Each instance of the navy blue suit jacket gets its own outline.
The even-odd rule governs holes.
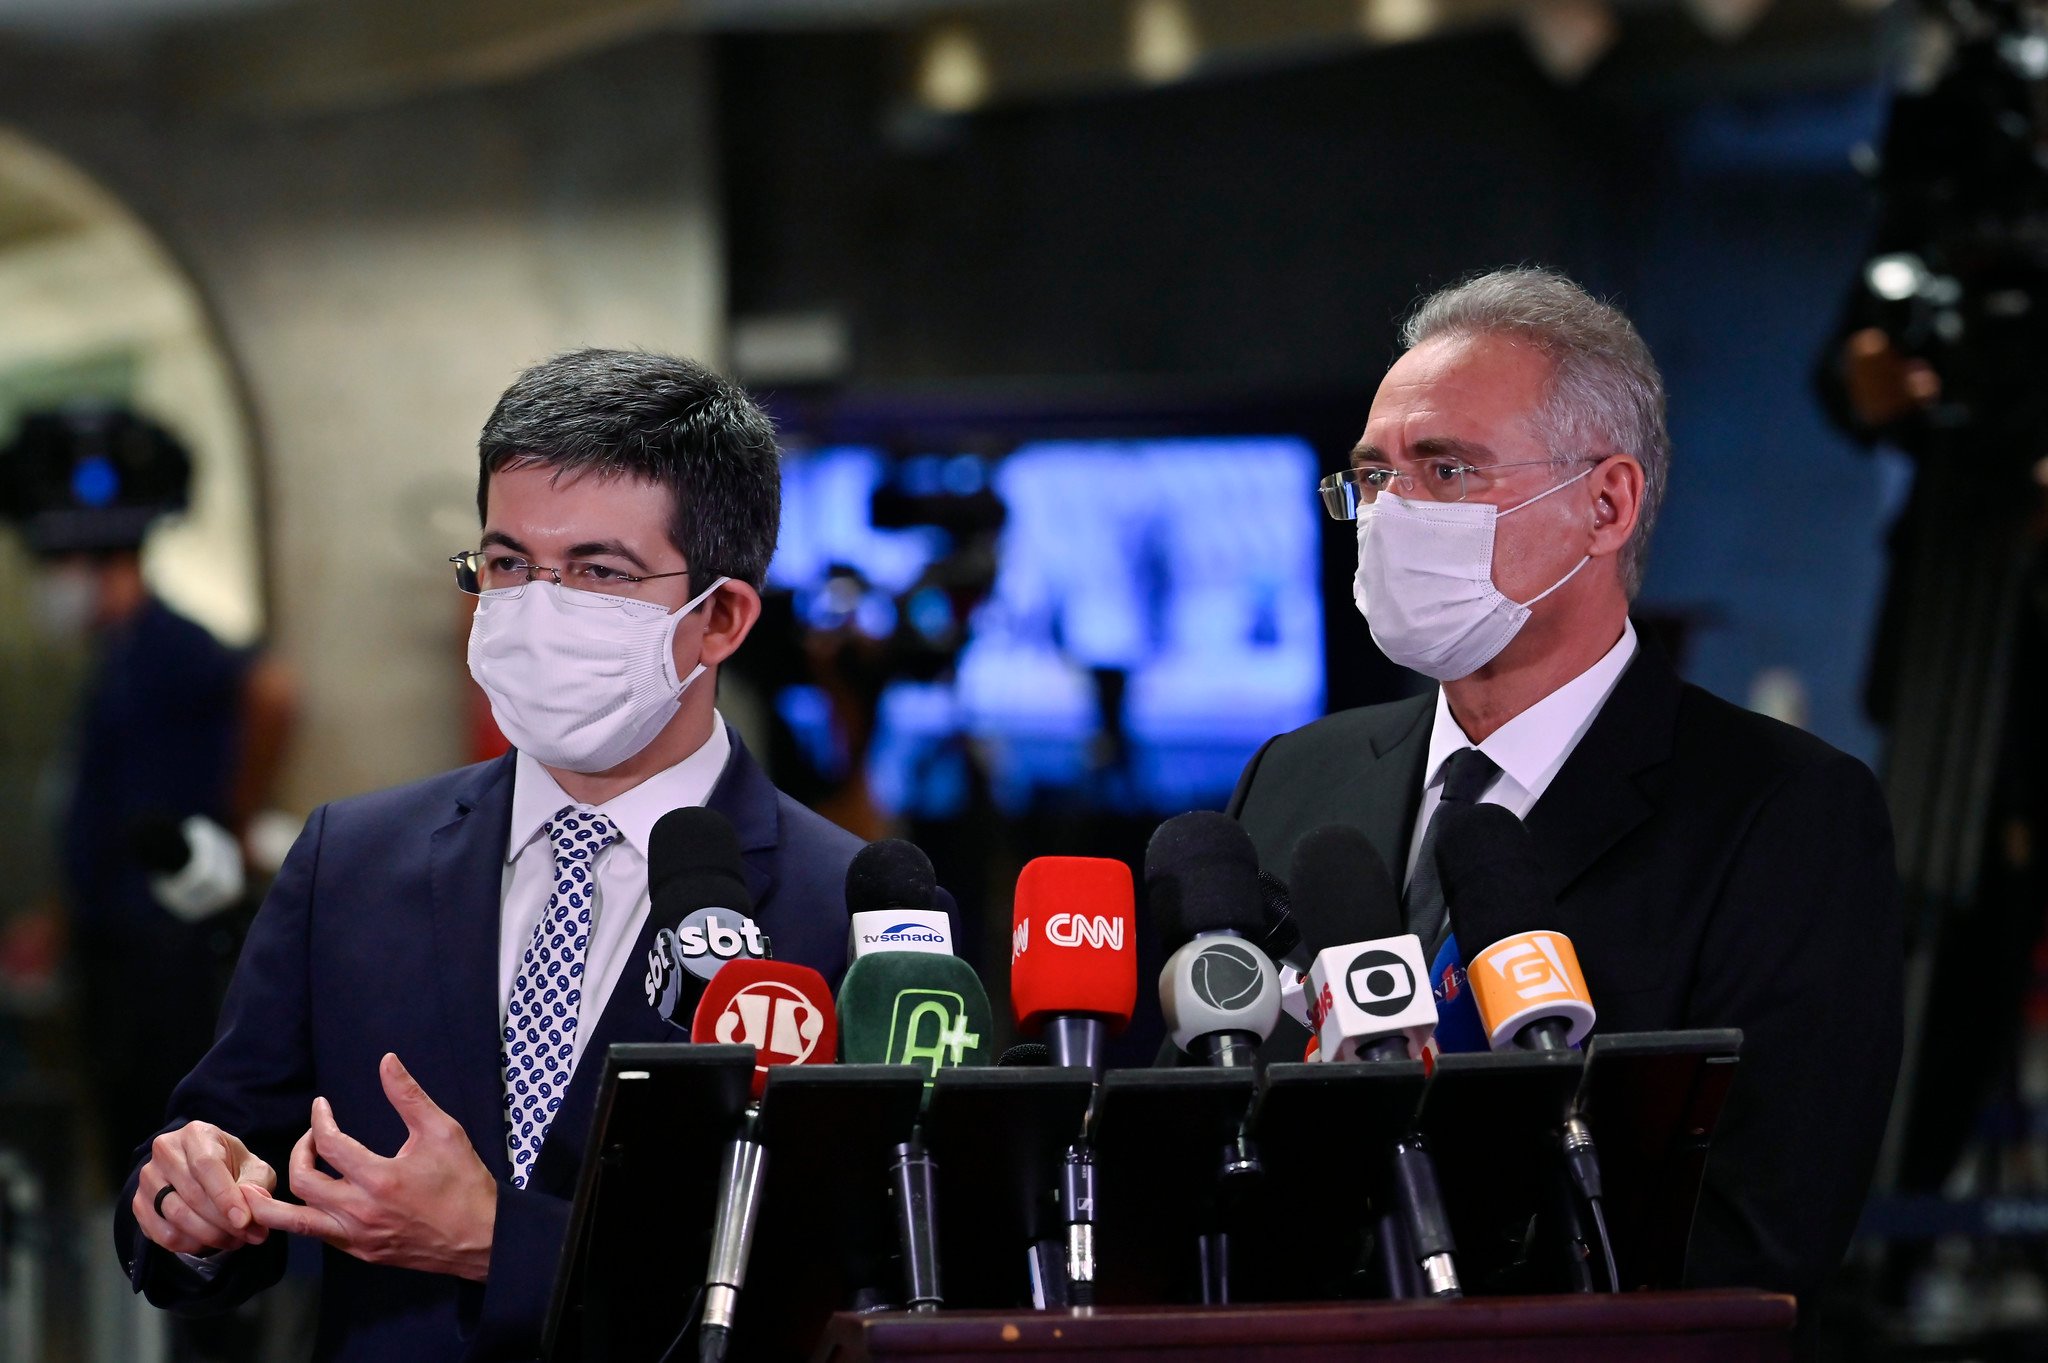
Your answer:
[[[503,1126],[498,973],[501,884],[511,817],[514,759],[508,756],[404,787],[337,802],[315,812],[283,867],[246,941],[213,1046],[173,1095],[166,1130],[202,1119],[238,1136],[284,1178],[290,1149],[307,1128],[313,1097],[328,1097],[340,1127],[383,1156],[397,1152],[407,1133],[382,1091],[377,1068],[382,1054],[395,1051],[433,1099],[460,1122],[500,1188],[489,1282],[372,1265],[327,1249],[316,1359],[329,1360],[517,1359],[535,1356],[604,1065],[595,1059],[613,1042],[688,1041],[688,1032],[661,1019],[645,1002],[637,971],[658,925],[650,921],[596,1025],[523,1191],[512,1188]],[[778,958],[813,966],[836,984],[846,965],[845,875],[862,842],[778,791],[734,734],[731,759],[707,802],[737,829],[757,921],[772,938]],[[129,1210],[147,1145],[138,1154],[116,1214],[114,1239],[134,1286],[156,1304],[192,1315],[227,1309],[279,1279],[284,1267],[284,1235],[230,1254],[209,1282],[145,1239]]]

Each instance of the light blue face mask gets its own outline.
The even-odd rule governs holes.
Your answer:
[[[1592,474],[1588,470],[1506,510],[1484,503],[1411,500],[1385,493],[1358,510],[1358,566],[1354,581],[1354,602],[1367,622],[1376,645],[1392,661],[1440,682],[1467,677],[1495,658],[1527,622],[1531,607],[1562,587],[1591,560],[1589,554],[1549,588],[1521,605],[1507,599],[1492,582],[1497,519],[1532,505]]]

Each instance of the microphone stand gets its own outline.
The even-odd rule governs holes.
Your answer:
[[[1421,1295],[1437,1298],[1462,1297],[1462,1288],[1455,1264],[1456,1247],[1436,1175],[1434,1160],[1418,1133],[1411,1131],[1395,1143],[1391,1160],[1390,1181],[1395,1214],[1400,1222],[1397,1250],[1407,1255],[1407,1268],[1398,1272],[1389,1266],[1391,1280],[1405,1286],[1419,1286]],[[1408,1043],[1401,1037],[1384,1037],[1361,1045],[1357,1059],[1368,1062],[1408,1059]]]
[[[1093,1120],[1092,1100],[1082,1136],[1070,1145],[1062,1161],[1060,1186],[1057,1191],[1060,1214],[1066,1228],[1065,1304],[1080,1307],[1093,1306],[1097,1265],[1095,1243],[1096,1206],[1095,1163],[1087,1131]],[[1103,1019],[1087,1015],[1055,1016],[1045,1025],[1044,1036],[1052,1066],[1086,1068],[1099,1077],[1102,1072],[1107,1029]],[[1034,1279],[1047,1256],[1034,1256]],[[1041,1293],[1049,1305],[1054,1293]]]
[[[895,1205],[908,1309],[918,1313],[930,1313],[943,1307],[936,1224],[935,1164],[918,1133],[910,1141],[896,1145],[892,1151],[890,1195]]]
[[[720,1363],[725,1358],[761,1201],[767,1153],[758,1136],[760,1106],[757,1101],[746,1108],[738,1131],[725,1148],[721,1166],[720,1193],[704,1290],[703,1320],[700,1330],[699,1363]]]

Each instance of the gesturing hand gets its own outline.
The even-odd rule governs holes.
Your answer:
[[[290,1189],[305,1205],[265,1199],[251,1209],[262,1226],[317,1238],[365,1261],[447,1274],[480,1281],[488,1275],[498,1189],[458,1122],[438,1107],[393,1054],[385,1054],[379,1068],[385,1094],[408,1128],[408,1139],[394,1157],[381,1157],[341,1131],[325,1098],[313,1101],[310,1130],[293,1147],[288,1172]],[[339,1173],[338,1179],[315,1168],[316,1156]]]
[[[173,1253],[194,1254],[262,1243],[269,1230],[253,1218],[256,1204],[269,1204],[277,1182],[273,1168],[252,1154],[239,1139],[208,1123],[196,1121],[154,1138],[150,1160],[142,1168],[131,1208],[147,1239]]]

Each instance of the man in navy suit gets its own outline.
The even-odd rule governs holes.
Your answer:
[[[468,660],[515,752],[413,785],[338,802],[315,812],[251,930],[212,1049],[173,1095],[169,1124],[142,1154],[114,1231],[133,1284],[153,1302],[188,1314],[228,1309],[279,1278],[290,1234],[326,1243],[319,1359],[521,1358],[535,1355],[607,1046],[688,1038],[645,1003],[638,969],[652,941],[646,869],[647,834],[662,812],[697,803],[723,813],[737,829],[756,918],[779,955],[838,977],[846,962],[845,870],[861,843],[779,792],[714,710],[716,674],[760,617],[759,588],[775,546],[780,500],[778,457],[770,422],[740,388],[690,362],[640,353],[578,351],[527,370],[501,398],[480,439],[481,548],[455,557],[458,585],[478,596]]]

